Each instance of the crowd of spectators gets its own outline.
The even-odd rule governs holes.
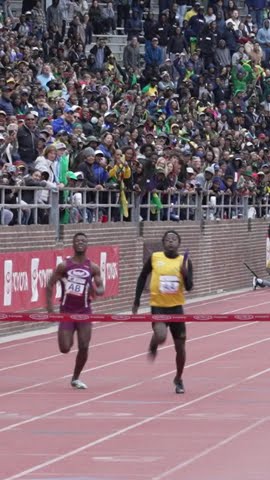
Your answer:
[[[192,0],[159,0],[159,15],[155,18],[150,0],[118,0],[101,4],[96,0],[89,4],[86,0],[54,0],[46,11],[39,0],[23,0],[21,16],[17,17],[12,10],[10,0],[5,0],[0,18],[0,171],[1,223],[7,225],[22,223],[26,225],[34,222],[33,211],[27,206],[35,203],[46,204],[50,203],[50,189],[59,190],[59,213],[61,222],[95,221],[90,208],[85,218],[80,207],[82,200],[81,190],[88,187],[87,204],[95,205],[97,191],[104,205],[108,200],[108,191],[115,191],[110,197],[115,203],[114,221],[119,220],[120,210],[126,220],[131,220],[128,205],[132,191],[143,205],[147,205],[150,193],[152,203],[151,219],[155,219],[169,201],[174,205],[200,194],[204,203],[215,196],[215,203],[239,203],[243,197],[249,196],[250,203],[263,202],[267,205],[270,185],[270,9],[267,0],[246,0],[243,10],[234,0],[210,0],[206,3]],[[114,35],[128,36],[121,63],[111,52]],[[47,209],[39,209],[38,222],[46,224],[49,220]],[[36,186],[38,191],[23,189],[19,195],[20,186]],[[17,210],[7,206],[19,204],[23,207],[19,216]],[[73,204],[72,210],[60,205]],[[172,219],[179,220],[179,215],[172,215]]]

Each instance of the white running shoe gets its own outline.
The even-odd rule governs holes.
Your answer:
[[[80,380],[78,379],[74,380],[71,381],[71,385],[73,388],[80,389],[87,389],[87,385]]]

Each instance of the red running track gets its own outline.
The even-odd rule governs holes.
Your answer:
[[[0,480],[22,479],[27,480],[179,480],[184,473],[186,480],[269,480],[270,409],[269,404],[270,366],[269,362],[270,332],[268,323],[248,322],[240,324],[222,323],[193,323],[188,325],[188,359],[184,377],[186,389],[186,395],[175,395],[172,383],[174,375],[174,353],[170,338],[160,350],[155,364],[148,363],[145,354],[151,334],[148,324],[95,324],[89,361],[82,377],[88,384],[88,391],[73,391],[69,385],[70,375],[74,364],[75,350],[68,355],[58,354],[55,334],[46,334],[32,338],[12,341],[0,345],[0,367],[1,377],[0,400]],[[270,291],[266,289],[207,300],[185,306],[187,313],[268,313],[270,306]]]

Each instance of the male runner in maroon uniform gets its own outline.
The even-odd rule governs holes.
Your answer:
[[[91,314],[91,297],[104,294],[104,289],[99,266],[93,263],[86,257],[87,245],[87,236],[83,233],[76,233],[73,238],[73,243],[74,255],[57,266],[52,275],[48,283],[47,290],[47,309],[49,313],[53,312],[53,306],[52,299],[54,286],[59,281],[61,282],[62,290],[60,309],[60,313],[81,314]],[[86,384],[79,380],[79,377],[88,357],[88,351],[91,337],[92,323],[85,321],[69,321],[60,323],[58,331],[58,340],[59,348],[62,353],[68,353],[73,345],[74,334],[77,330],[78,346],[78,352],[71,384],[74,388],[81,389],[87,388]]]

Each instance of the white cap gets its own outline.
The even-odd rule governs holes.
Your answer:
[[[186,172],[190,174],[194,174],[195,173],[193,168],[191,167],[187,167]]]
[[[71,107],[71,109],[74,113],[77,109],[81,109],[81,107],[77,105],[75,105]]]
[[[62,149],[66,149],[66,145],[63,143],[60,142],[55,144],[55,148],[58,150]]]

